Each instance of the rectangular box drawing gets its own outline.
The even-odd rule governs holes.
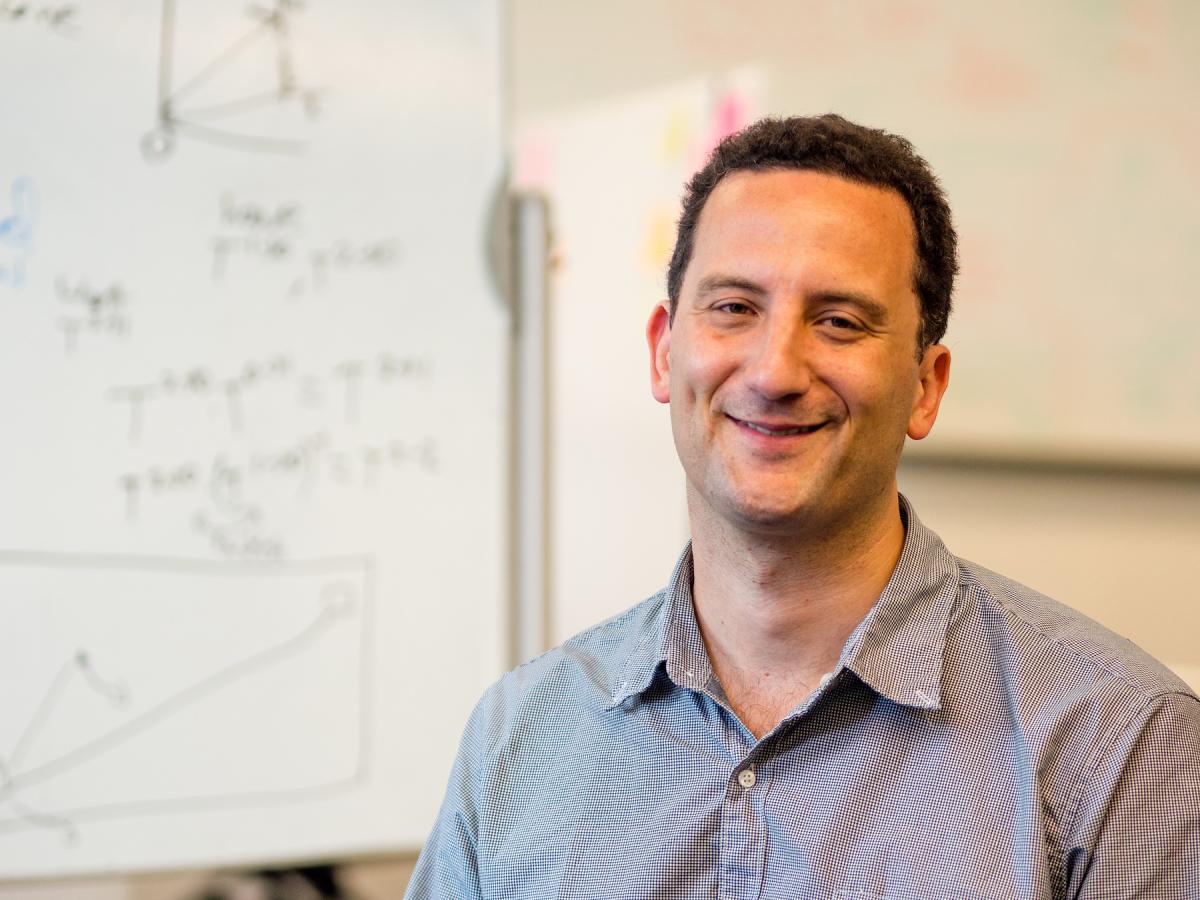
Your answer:
[[[9,837],[45,831],[47,840],[83,845],[93,823],[200,810],[241,809],[293,802],[352,788],[366,778],[371,664],[368,638],[373,605],[370,561],[366,557],[272,563],[214,562],[164,558],[0,552],[0,686],[0,849]]]

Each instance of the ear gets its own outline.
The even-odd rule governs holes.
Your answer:
[[[914,403],[910,416],[907,433],[911,439],[920,440],[926,437],[932,429],[937,416],[941,400],[949,384],[950,362],[950,351],[945,345],[935,344],[927,348],[923,355],[919,370],[919,379],[915,393]]]
[[[670,398],[669,382],[671,326],[668,300],[655,305],[647,325],[646,335],[650,353],[651,373],[651,387],[654,398],[661,403],[668,403]]]

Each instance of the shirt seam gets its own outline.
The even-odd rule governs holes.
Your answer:
[[[1005,616],[1045,642],[1055,646],[1076,661],[1088,663],[1122,685],[1144,703],[1149,703],[1170,694],[1180,694],[1191,696],[1188,692],[1166,685],[1156,689],[1133,680],[1109,662],[1084,653],[1046,632],[1043,628],[992,592],[967,566],[962,565],[967,578],[963,585],[964,589],[974,588],[984,597],[992,601]]]
[[[1058,850],[1049,860],[1052,881],[1066,890],[1065,852],[1078,825],[1087,785],[1091,783],[1102,761],[1111,750],[1117,740],[1146,709],[1170,694],[1190,695],[1185,692],[1170,688],[1154,691],[1139,685],[1106,663],[1065,644],[1059,639],[1051,635],[995,594],[960,560],[961,570],[965,573],[964,590],[974,588],[982,597],[992,601],[1010,622],[1049,645],[1055,646],[1075,661],[1087,663],[1123,687],[1140,705],[1098,742],[1095,755],[1082,766],[1073,786],[1073,796],[1068,807],[1072,810],[1066,827],[1062,830]]]
[[[1091,783],[1104,759],[1108,757],[1120,736],[1128,731],[1132,725],[1148,708],[1153,706],[1160,698],[1155,697],[1147,699],[1123,721],[1112,729],[1106,740],[1099,742],[1094,756],[1078,779],[1068,828],[1064,830],[1062,845],[1059,852],[1051,861],[1057,870],[1055,880],[1065,891],[1066,885],[1066,876],[1064,855],[1079,824],[1081,809],[1087,786]]]

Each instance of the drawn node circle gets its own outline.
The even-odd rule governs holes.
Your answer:
[[[158,162],[166,159],[174,151],[175,141],[173,135],[162,129],[156,129],[147,133],[141,140],[141,150],[144,157],[151,162]]]

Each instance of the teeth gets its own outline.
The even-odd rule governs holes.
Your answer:
[[[816,426],[802,426],[794,428],[784,429],[770,429],[762,427],[750,422],[742,422],[749,428],[765,435],[776,436],[783,436],[811,432]]]

